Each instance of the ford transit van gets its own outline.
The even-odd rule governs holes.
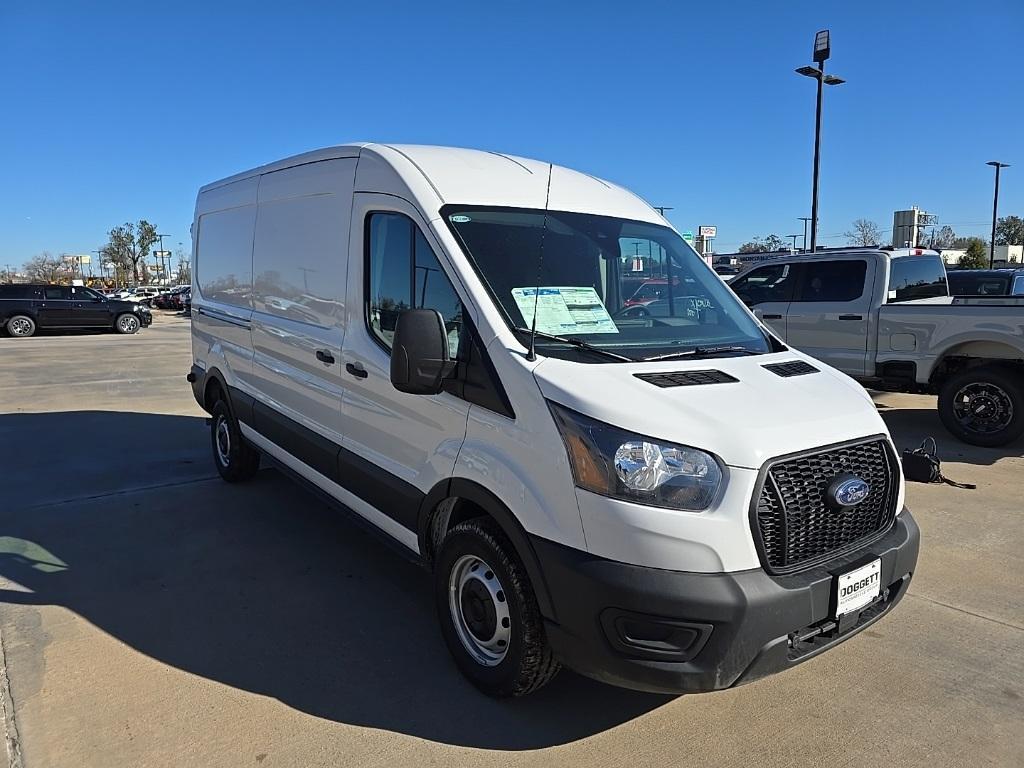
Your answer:
[[[318,491],[423,564],[433,580],[440,630],[459,668],[481,690],[495,696],[524,695],[547,683],[562,665],[602,681],[648,691],[675,692],[720,690],[787,669],[837,645],[889,612],[906,593],[917,560],[919,532],[905,504],[900,465],[889,434],[865,390],[843,374],[786,346],[753,316],[662,216],[640,198],[616,184],[551,164],[492,152],[436,147],[363,144],[312,151],[215,182],[199,190],[193,226],[192,370],[188,374],[197,402],[210,413],[213,461],[230,483],[251,478],[264,460]],[[640,287],[663,285],[657,308],[632,300]]]

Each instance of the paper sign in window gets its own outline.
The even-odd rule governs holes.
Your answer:
[[[521,313],[526,327],[532,327],[536,306],[536,328],[539,332],[556,335],[577,334],[618,333],[618,329],[594,288],[590,287],[560,287],[543,286],[512,289],[512,294]]]

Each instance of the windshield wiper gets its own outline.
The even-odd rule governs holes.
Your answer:
[[[634,358],[628,357],[591,344],[581,339],[570,337],[565,337],[546,333],[523,327],[516,327],[515,330],[535,336],[535,337],[563,343],[621,361],[630,362],[637,362]]]
[[[642,358],[643,362],[664,360],[687,357],[699,357],[712,356],[721,353],[740,353],[750,355],[757,355],[762,353],[740,346],[726,346],[704,347],[699,346],[689,350]]]

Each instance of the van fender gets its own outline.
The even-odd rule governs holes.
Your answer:
[[[451,478],[437,483],[424,498],[420,506],[418,517],[418,531],[419,547],[425,566],[432,568],[434,549],[433,531],[439,528],[446,531],[454,504],[444,505],[444,501],[462,499],[470,502],[482,510],[496,522],[513,546],[531,581],[541,614],[546,619],[557,621],[549,589],[536,553],[527,534],[512,511],[488,489],[474,481],[462,478]],[[437,518],[444,515],[443,520]]]

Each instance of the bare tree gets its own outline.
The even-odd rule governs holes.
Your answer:
[[[146,266],[144,261],[150,249],[158,239],[155,226],[143,219],[136,224],[128,222],[111,230],[108,235],[108,243],[103,247],[101,256],[114,264],[122,266],[126,271],[130,269],[137,284],[146,272]]]
[[[853,221],[853,229],[844,233],[850,245],[859,246],[870,246],[879,245],[881,240],[881,231],[879,226],[875,222],[861,218]]]
[[[175,253],[177,264],[177,281],[179,285],[191,284],[191,265],[189,256],[179,247]]]
[[[781,237],[776,234],[770,234],[765,237],[755,236],[752,240],[742,244],[739,249],[739,253],[752,253],[775,252],[784,249],[786,243]]]
[[[934,234],[932,238],[932,246],[938,248],[952,248],[957,239],[956,233],[950,225],[943,225]]]
[[[50,252],[43,252],[32,258],[24,264],[24,271],[29,280],[36,282],[48,283],[54,283],[67,275],[68,270],[66,265],[60,257],[53,256]]]

